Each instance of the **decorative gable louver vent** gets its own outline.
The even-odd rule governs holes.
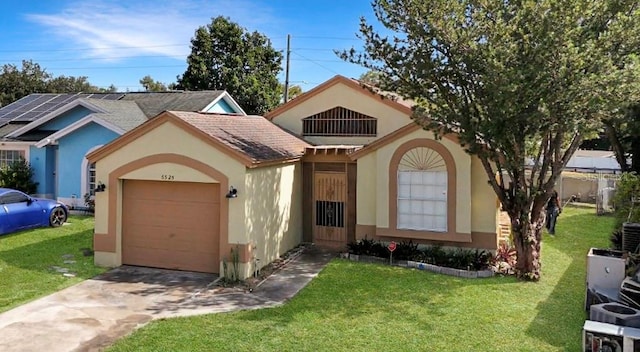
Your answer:
[[[377,119],[342,107],[336,107],[329,110],[307,117],[303,119],[303,136],[338,136],[345,137],[352,136],[375,137],[377,134]]]

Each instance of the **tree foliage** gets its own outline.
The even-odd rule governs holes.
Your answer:
[[[382,73],[378,71],[370,70],[361,75],[358,79],[361,83],[375,87],[377,87],[381,86],[381,77]]]
[[[623,172],[629,172],[633,171],[640,174],[640,103],[636,102],[621,108],[620,110],[603,120],[605,134],[616,157],[616,159],[620,165]]]
[[[625,172],[617,182],[616,187],[616,191],[612,201],[615,210],[616,226],[615,224],[616,229],[621,229],[624,222],[640,222],[640,176],[634,172]]]
[[[596,130],[602,118],[610,116],[625,102],[638,98],[638,59],[635,54],[640,36],[637,2],[613,0],[528,0],[517,1],[439,0],[417,2],[409,0],[373,0],[375,16],[390,35],[383,35],[363,18],[361,22],[359,37],[364,41],[364,53],[359,53],[354,49],[340,53],[341,57],[380,73],[380,83],[382,90],[395,92],[416,102],[413,117],[417,123],[441,136],[448,133],[455,133],[466,150],[479,158],[486,172],[489,183],[511,218],[514,244],[518,253],[517,274],[524,279],[538,280],[540,276],[540,244],[542,233],[542,210],[563,168],[579,145],[583,136]]]
[[[148,75],[139,80],[139,82],[147,92],[158,92],[167,91],[168,89],[167,85],[159,81],[154,80],[150,75]]]
[[[55,76],[49,73],[38,64],[30,60],[23,60],[21,68],[11,64],[5,64],[0,69],[0,106],[4,106],[32,93],[59,93],[82,92],[94,92],[109,91],[109,89],[102,89],[90,84],[85,76],[76,77],[70,76]]]
[[[302,87],[299,85],[290,85],[288,89],[288,100],[291,100],[300,95],[303,93]],[[282,82],[280,85],[280,90],[282,98],[283,100],[284,98],[284,92],[285,86]]]
[[[196,30],[195,35],[191,42],[191,53],[187,59],[188,66],[184,74],[178,77],[177,89],[194,90],[225,90],[230,93],[243,109],[250,114],[262,114],[272,109],[279,103],[282,93],[277,77],[281,69],[282,53],[273,48],[269,39],[261,33],[248,31],[226,18],[221,16],[212,19],[211,23]]]
[[[15,161],[1,168],[0,169],[0,187],[16,189],[28,194],[34,194],[37,190],[38,183],[34,182],[33,177],[34,173],[28,162],[22,158],[18,161]]]

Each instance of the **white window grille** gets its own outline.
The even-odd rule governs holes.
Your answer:
[[[96,182],[96,174],[95,163],[91,163],[88,165],[87,172],[87,180],[88,192],[90,196],[94,196],[95,194]]]
[[[400,161],[397,179],[397,228],[402,229],[441,232],[447,232],[447,199],[448,175],[444,161],[440,154],[429,148],[420,147],[409,150]]]
[[[0,150],[0,168],[6,167],[7,166],[14,162],[19,161],[25,157],[25,152],[21,150]]]

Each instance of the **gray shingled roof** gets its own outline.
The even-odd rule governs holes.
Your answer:
[[[46,93],[42,94],[38,93],[28,95],[11,104],[0,107],[0,138],[32,121],[36,121],[59,108],[78,99],[90,99],[92,104],[99,105],[102,101],[106,111],[123,105],[110,105],[109,102],[120,101],[135,101],[146,117],[150,118],[166,110],[201,111],[225,91],[168,91],[166,92],[141,92],[119,93],[76,93],[60,94]],[[114,114],[121,115],[121,111]],[[137,120],[131,124],[137,124]]]
[[[256,162],[283,160],[301,157],[310,144],[277,126],[262,116],[243,116],[177,111],[170,111],[170,113],[188,123],[231,148],[247,155]]]
[[[8,125],[1,126],[0,129],[0,138],[2,138],[8,134],[24,126],[24,124],[6,124]]]
[[[140,92],[128,93],[120,100],[132,100],[137,103],[148,118],[155,116],[164,111],[172,110],[187,111],[201,111],[214,100],[224,93],[224,91],[170,91],[168,92]]]
[[[95,113],[93,115],[101,119],[121,128],[125,131],[130,130],[147,121],[147,118],[143,112],[134,101],[124,101],[120,100],[116,101],[99,100],[93,99],[81,99],[87,102],[107,111],[109,113]]]

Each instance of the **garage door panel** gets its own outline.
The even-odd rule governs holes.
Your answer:
[[[218,184],[125,180],[123,190],[122,251],[123,264],[139,265],[172,269],[211,272],[218,273],[219,254],[220,188]]]
[[[215,217],[216,213],[209,214],[204,218],[204,214],[194,209],[190,211],[188,209],[184,215],[177,211],[169,212],[162,211],[158,212],[151,211],[149,212],[134,212],[128,216],[134,218],[128,223],[132,225],[145,226],[151,226],[155,228],[167,228],[170,232],[174,229],[191,229],[197,231],[208,229],[217,224]]]
[[[189,251],[179,251],[164,249],[152,249],[143,247],[141,248],[136,248],[134,252],[130,255],[128,264],[135,265],[163,268],[177,270],[186,270],[183,268],[188,267],[192,271],[208,272],[212,266],[217,265],[217,258],[212,257],[209,253],[196,253]]]
[[[160,249],[165,248],[170,248],[178,250],[191,250],[198,251],[202,248],[213,248],[217,251],[217,241],[213,238],[204,238],[194,241],[191,232],[184,231],[180,232],[174,232],[170,233],[159,231],[148,236],[129,236],[129,238],[123,241],[123,247],[129,248],[132,247],[144,247]],[[141,233],[149,228],[139,227],[131,227],[128,233]]]
[[[132,197],[137,199],[154,200],[173,200],[177,199],[184,200],[189,200],[197,202],[218,202],[219,198],[213,196],[219,195],[217,184],[206,184],[198,183],[176,182],[142,181],[127,180],[127,182],[135,182],[135,189],[127,190],[125,197]],[[217,186],[207,189],[203,189],[202,185]],[[163,192],[158,192],[158,188],[163,188]],[[210,195],[211,199],[205,198]]]

